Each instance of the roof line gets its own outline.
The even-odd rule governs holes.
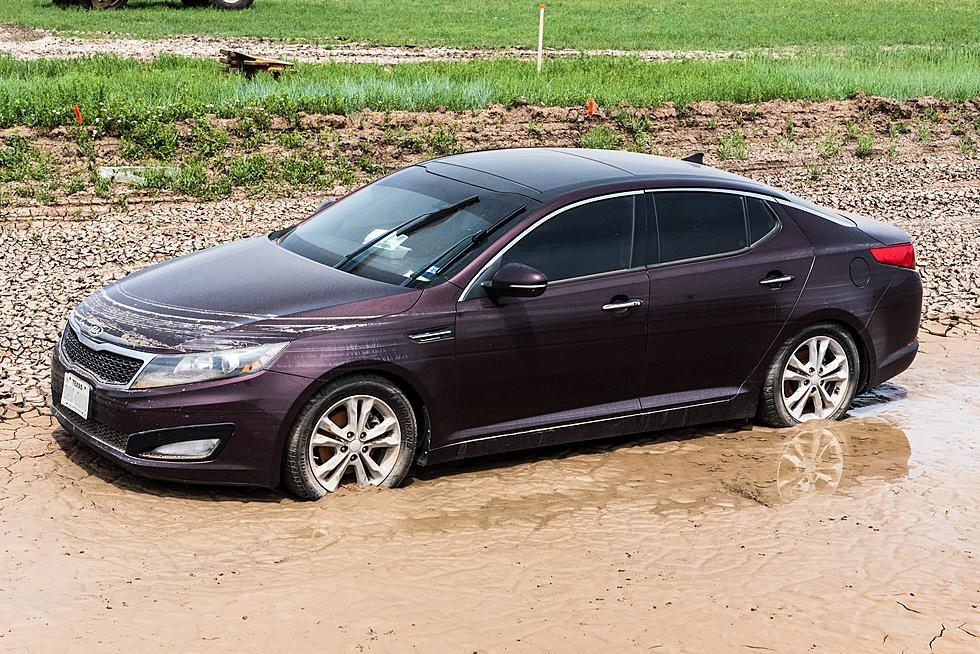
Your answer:
[[[418,164],[423,166],[427,163],[433,162],[437,162],[443,165],[457,167],[463,169],[472,171],[507,181],[527,189],[539,194],[543,193],[543,190],[528,185],[513,179],[499,175],[477,168],[475,168],[445,161],[445,158],[439,158]]]
[[[630,171],[605,161],[589,157],[582,154],[575,153],[564,150],[552,148],[542,148],[558,154],[563,154],[574,157],[601,164],[620,171],[630,176],[636,176],[636,174]]]

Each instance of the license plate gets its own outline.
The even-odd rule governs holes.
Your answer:
[[[71,373],[66,373],[65,376],[61,399],[61,405],[66,408],[76,413],[84,419],[88,419],[89,409],[89,402],[91,387],[90,385]]]

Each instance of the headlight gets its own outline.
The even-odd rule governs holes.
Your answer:
[[[265,366],[285,347],[286,342],[240,349],[181,355],[159,355],[151,360],[133,382],[131,388],[148,388],[186,384],[239,376],[256,372]]]

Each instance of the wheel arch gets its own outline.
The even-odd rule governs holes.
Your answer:
[[[311,382],[290,408],[277,436],[278,468],[281,469],[289,432],[302,409],[310,399],[328,385],[344,378],[362,374],[370,374],[382,377],[389,381],[405,394],[416,416],[419,430],[415,458],[424,464],[424,459],[427,454],[431,432],[431,425],[427,408],[431,400],[411,373],[397,366],[381,361],[350,362],[337,367],[315,379],[311,379]]]
[[[871,378],[871,371],[876,365],[875,351],[865,324],[856,316],[848,312],[840,310],[825,310],[811,313],[794,320],[792,329],[787,331],[785,336],[775,344],[766,363],[766,370],[771,365],[772,361],[782,344],[796,337],[804,330],[821,323],[830,323],[838,326],[851,336],[859,353],[860,375],[858,381],[857,392],[861,393],[866,391]]]

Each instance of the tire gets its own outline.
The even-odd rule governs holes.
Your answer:
[[[181,0],[184,5],[190,7],[204,7],[209,4],[209,0]]]
[[[128,0],[88,0],[89,7],[93,9],[117,9],[121,8],[127,4]]]
[[[818,323],[807,328],[785,343],[776,354],[767,372],[761,394],[758,416],[761,421],[773,427],[787,427],[815,419],[838,420],[844,417],[856,393],[861,373],[861,361],[855,341],[846,330],[834,323]],[[822,348],[823,353],[822,366],[810,366],[810,357],[815,351],[818,357]],[[816,342],[816,350],[810,348]]]
[[[236,10],[245,9],[251,6],[254,0],[208,0],[208,2],[213,8],[221,10]]]
[[[287,439],[283,461],[283,475],[287,488],[300,498],[316,500],[335,490],[351,477],[361,486],[397,487],[405,478],[411,467],[415,452],[418,430],[415,413],[407,397],[399,388],[380,375],[362,374],[343,378],[330,384],[316,394],[300,412]],[[367,414],[360,431],[351,423],[351,411],[356,418],[366,410]],[[379,432],[372,436],[372,430]]]

